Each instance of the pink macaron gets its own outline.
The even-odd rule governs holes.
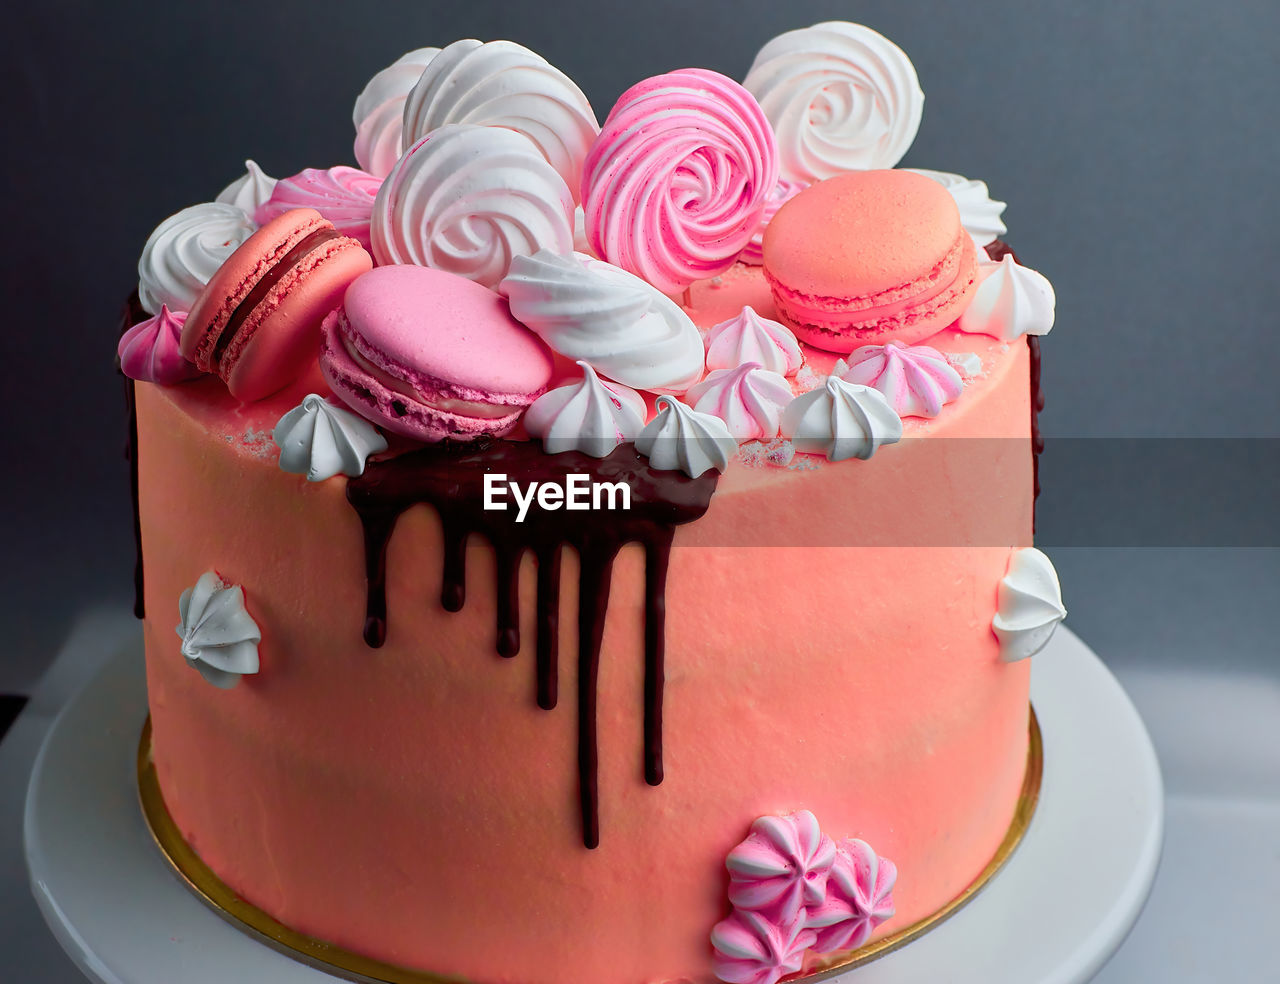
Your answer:
[[[319,352],[319,328],[324,317],[341,303],[344,291],[357,277],[371,269],[373,260],[356,239],[344,236],[313,208],[289,210],[261,227],[224,262],[195,301],[183,327],[180,343],[182,355],[204,371],[220,375],[235,398],[248,403],[265,397],[294,381]]]
[[[784,204],[772,219],[763,236],[763,265],[779,317],[804,341],[823,350],[847,354],[861,345],[897,340],[909,345],[925,339],[955,321],[968,304],[976,287],[975,246],[961,224],[958,207],[944,187],[930,178],[901,169],[846,173],[814,184]]]
[[[419,441],[470,440],[486,435],[501,436],[513,430],[529,405],[545,392],[553,371],[553,355],[543,342],[510,315],[506,299],[493,290],[458,275],[414,265],[381,266],[357,279],[346,292],[341,307],[324,320],[320,368],[336,394],[359,413],[385,429]]]

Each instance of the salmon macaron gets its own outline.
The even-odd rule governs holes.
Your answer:
[[[227,258],[194,302],[183,327],[179,346],[184,357],[203,371],[221,376],[236,399],[248,403],[264,398],[293,382],[319,356],[320,326],[325,316],[340,304],[348,285],[372,268],[372,258],[356,239],[343,235],[314,209],[302,208],[283,213],[258,229]]]
[[[976,250],[948,190],[930,178],[904,170],[874,170],[842,174],[810,186],[780,207],[763,235],[763,266],[778,316],[808,345],[844,355],[863,345],[896,340],[909,345],[924,340],[958,319],[976,291]]]
[[[495,291],[459,275],[415,265],[390,265],[377,268],[356,280],[345,293],[343,304],[324,320],[320,368],[335,394],[353,409],[382,428],[420,442],[461,441],[503,436],[514,430],[527,408],[545,392],[554,368],[552,352],[541,339],[512,316],[506,299]]]

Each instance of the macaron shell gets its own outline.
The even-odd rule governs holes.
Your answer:
[[[354,238],[342,237],[322,243],[281,279],[251,312],[224,353],[218,370],[234,397],[248,403],[262,398],[292,382],[320,354],[320,325],[327,314],[340,306],[348,285],[373,267],[370,256]]]
[[[495,291],[463,277],[435,269],[410,265],[380,266],[351,284],[342,303],[353,334],[361,339],[361,348],[371,361],[390,374],[426,391],[445,386],[467,399],[496,398],[498,402],[511,403],[545,389],[554,369],[550,348],[511,315],[506,299]]]
[[[434,443],[447,439],[470,440],[482,435],[505,436],[517,426],[525,409],[541,392],[525,395],[519,405],[514,405],[510,413],[500,417],[482,418],[450,412],[409,395],[407,386],[390,386],[352,358],[342,335],[352,330],[348,318],[340,308],[326,317],[322,327],[320,367],[332,391],[354,410],[384,429],[420,442]],[[441,400],[467,398],[430,388],[429,395]],[[419,375],[424,384],[430,386],[425,376]]]
[[[958,208],[946,189],[929,178],[902,169],[846,173],[811,186],[780,207],[763,236],[764,271],[772,290],[780,318],[808,343],[828,351],[846,353],[863,344],[897,339],[907,343],[923,340],[957,319],[976,288],[975,248],[961,225]]]
[[[217,371],[212,362],[214,348],[228,320],[258,282],[295,246],[309,235],[325,226],[326,221],[315,209],[296,209],[279,216],[256,231],[224,261],[193,304],[182,333],[180,345],[183,356],[207,372]]]

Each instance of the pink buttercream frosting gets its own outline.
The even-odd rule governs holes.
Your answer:
[[[770,440],[778,435],[782,410],[794,399],[791,387],[782,375],[762,368],[758,363],[751,362],[733,369],[715,370],[688,391],[685,398],[697,411],[714,415],[724,421],[733,437],[738,440]]]
[[[854,350],[849,356],[847,369],[839,373],[845,381],[871,386],[880,391],[899,416],[936,417],[944,405],[958,399],[964,387],[963,379],[942,353],[927,345],[908,346],[896,340],[883,345],[867,345]]]
[[[745,305],[737,316],[714,325],[707,333],[705,340],[707,350],[706,365],[708,369],[732,369],[749,362],[759,363],[762,367],[785,376],[795,374],[804,362],[803,353],[793,332],[786,326],[776,321],[762,317],[749,305]]]
[[[340,165],[325,170],[308,168],[277,183],[269,199],[257,209],[254,217],[259,226],[294,208],[313,208],[334,224],[340,233],[357,239],[367,251],[371,251],[370,225],[374,202],[383,179],[358,169]]]
[[[584,167],[582,193],[587,236],[596,255],[637,275],[670,295],[697,281],[726,271],[756,233],[768,196],[777,183],[778,155],[772,129],[755,99],[738,82],[706,69],[684,69],[640,81],[621,96],[588,154]]]
[[[129,328],[120,338],[117,349],[121,371],[131,379],[165,385],[170,385],[199,377],[202,373],[196,366],[182,357],[180,350],[180,335],[187,316],[186,311],[172,312],[163,304],[159,313]]]
[[[763,816],[753,822],[749,836],[729,853],[725,863],[730,873],[729,900],[736,908],[754,910],[769,909],[773,918],[784,922],[793,919],[805,906],[818,904],[823,900],[827,878],[836,857],[836,844],[820,831],[818,822],[810,811],[801,811],[787,816]]]
[[[817,953],[827,953],[856,949],[866,943],[875,928],[895,913],[892,891],[896,881],[897,869],[892,861],[879,857],[867,843],[856,839],[841,841],[827,881],[825,901],[809,908],[805,918],[806,925],[816,930],[816,937],[813,947]]]
[[[758,266],[763,265],[763,253],[762,242],[765,229],[781,206],[807,187],[808,183],[783,178],[778,181],[766,197],[764,209],[759,220],[756,230],[747,246],[737,257],[740,262]]]
[[[711,938],[714,950],[713,969],[718,978],[730,984],[774,984],[785,975],[798,972],[802,967],[805,953],[813,944],[816,937],[814,931],[805,927],[802,913],[781,924],[757,912],[739,909],[714,927]]]

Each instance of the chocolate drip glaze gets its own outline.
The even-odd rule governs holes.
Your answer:
[[[1033,478],[1033,534],[1035,530],[1035,507],[1040,494],[1039,463],[1040,456],[1044,449],[1044,441],[1039,424],[1039,414],[1044,409],[1045,399],[1041,381],[1041,346],[1039,337],[1028,335],[1027,339],[1030,355],[1030,380],[1031,428]],[[993,260],[999,261],[1006,255],[1011,255],[1017,263],[1017,255],[1004,241],[996,240],[985,247],[988,256]]]
[[[133,610],[135,617],[140,619],[145,616],[143,558],[140,527],[137,432],[137,420],[135,396],[135,381],[124,374],[117,359],[117,370],[125,384],[125,396],[128,419],[128,435],[125,455],[130,464],[131,495],[135,549],[134,578],[134,589],[135,593]],[[125,304],[121,312],[119,332],[121,336],[133,326],[148,316],[142,308],[136,289]]]
[[[363,475],[348,482],[347,495],[363,526],[368,589],[364,639],[371,648],[383,645],[388,631],[385,563],[388,543],[400,514],[417,503],[428,503],[439,512],[443,530],[443,581],[441,605],[453,612],[464,606],[466,542],[472,533],[485,537],[496,551],[497,609],[495,647],[500,656],[511,657],[519,651],[519,568],[525,552],[533,552],[537,565],[535,698],[540,708],[555,708],[558,697],[559,578],[562,549],[572,545],[580,555],[578,628],[578,759],[583,842],[589,849],[599,845],[597,723],[597,680],[614,557],[624,544],[637,541],[646,552],[643,776],[653,786],[662,781],[662,712],[666,576],[675,526],[698,519],[707,510],[719,476],[711,471],[693,480],[678,472],[653,470],[631,444],[623,444],[602,460],[576,452],[548,455],[538,442],[494,442],[485,446],[436,446],[368,464]],[[532,481],[566,486],[567,475],[586,474],[590,483],[625,483],[630,489],[630,509],[543,510],[533,501],[522,524],[509,493],[506,510],[484,510],[484,476],[502,473],[523,486]]]

